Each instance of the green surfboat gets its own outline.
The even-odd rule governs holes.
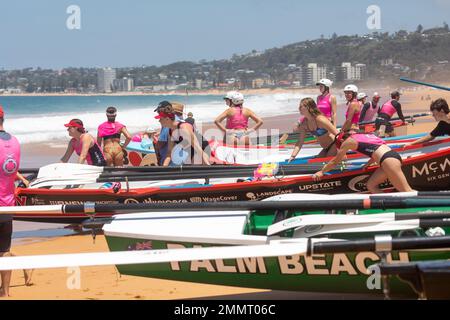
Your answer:
[[[367,269],[380,261],[380,255],[374,252],[351,252],[331,254],[282,256],[277,257],[210,260],[117,266],[120,273],[128,275],[221,285],[267,289],[312,292],[341,293],[355,293],[381,295],[382,289],[379,279]],[[266,244],[272,241],[296,241],[295,232],[291,228],[274,237],[265,236],[269,227],[280,218],[280,212],[265,211],[207,212],[134,214],[125,216],[116,216],[112,223],[103,227],[110,251],[128,251],[156,249],[178,249],[199,247],[236,246]],[[392,251],[387,256],[387,262],[408,262],[442,260],[450,260],[450,249]],[[418,226],[399,226],[397,230],[383,231],[340,233],[338,228],[330,235],[334,239],[351,239],[366,238],[376,234],[391,234],[394,238],[415,235],[427,238],[426,230]],[[389,282],[391,291],[394,295],[415,297],[416,295],[410,286],[396,277],[390,277]],[[429,208],[404,209],[388,210],[399,214],[429,212]],[[382,210],[361,210],[352,213],[361,216],[386,213]],[[304,211],[294,210],[283,215],[284,219],[306,215]],[[439,207],[432,210],[450,212],[450,207]],[[441,233],[449,234],[450,228],[446,226],[439,229]],[[307,214],[323,214],[325,211],[314,211]],[[336,211],[337,214],[349,213],[344,211]],[[314,237],[322,237],[328,234],[321,234]]]

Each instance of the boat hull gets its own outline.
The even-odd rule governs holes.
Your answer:
[[[221,285],[265,289],[312,292],[341,293],[355,293],[381,295],[382,291],[380,281],[367,270],[369,266],[379,262],[379,258],[375,253],[367,252],[356,253],[317,255],[310,257],[302,255],[287,257],[238,259],[207,261],[179,262],[153,264],[116,266],[121,274],[136,276]],[[108,245],[111,251],[135,250],[144,249],[190,248],[196,246],[209,246],[201,243],[171,242],[146,239],[135,239],[115,237],[107,237]],[[417,261],[442,260],[450,259],[450,251],[422,251],[394,252],[388,256],[388,261],[412,262]],[[392,277],[389,281],[392,294],[397,295],[415,296],[414,291],[405,283],[401,281],[396,277]]]

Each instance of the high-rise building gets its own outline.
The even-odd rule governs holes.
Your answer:
[[[134,87],[134,80],[130,78],[125,78],[127,77],[120,79],[114,79],[113,82],[114,91],[123,92],[128,92],[133,91]]]
[[[116,70],[111,68],[102,68],[97,70],[97,88],[98,92],[107,93],[109,93],[113,91],[114,85],[113,83],[116,78]]]
[[[343,74],[343,80],[349,81],[358,80],[364,80],[367,76],[367,68],[365,64],[357,64],[354,66],[349,62],[343,62],[341,66]]]
[[[309,63],[305,69],[304,76],[305,84],[308,85],[315,85],[320,79],[327,78],[327,67],[325,66],[319,67],[318,64],[314,63]]]

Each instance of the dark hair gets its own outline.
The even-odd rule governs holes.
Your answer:
[[[4,118],[2,117],[0,117],[0,124],[1,126],[4,122]]]
[[[450,112],[449,107],[446,100],[441,98],[437,100],[432,102],[430,106],[430,111],[436,110],[437,111],[442,111],[446,114],[449,114]]]
[[[320,116],[318,115],[323,115],[321,111],[317,108],[317,105],[315,101],[311,98],[305,98],[301,100],[300,105],[306,107],[311,114],[315,117]]]
[[[106,109],[106,113],[113,114],[117,112],[117,109],[114,107],[109,107]]]
[[[69,122],[74,122],[82,126],[84,128],[77,128],[77,131],[81,133],[86,133],[87,131],[85,130],[83,122],[79,119],[73,119]]]
[[[397,97],[401,97],[399,96],[401,95],[399,91],[393,91],[391,94],[391,98],[394,99]]]

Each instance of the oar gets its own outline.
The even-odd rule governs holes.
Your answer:
[[[430,116],[430,114],[428,113],[418,113],[420,114],[416,114],[405,116],[405,119],[412,119],[421,117]],[[360,122],[359,125],[364,125],[375,124],[376,121],[369,121],[365,122]],[[402,120],[398,117],[390,119],[390,121],[395,121]]]
[[[6,270],[37,269],[71,267],[117,265],[146,264],[151,263],[160,263],[176,261],[190,261],[201,260],[245,258],[258,257],[287,256],[298,254],[304,254],[307,250],[307,243],[306,238],[292,243],[279,243],[259,245],[199,248],[181,249],[155,250],[91,253],[67,254],[12,257],[0,258],[0,271]]]
[[[450,212],[442,211],[440,212],[394,213],[396,212],[377,214],[353,215],[304,215],[292,217],[276,223],[268,227],[267,235],[270,236],[276,235],[292,229],[298,229],[313,225],[340,227],[342,225],[374,224],[383,223],[389,223],[397,221],[413,221],[421,227],[425,227],[443,219],[450,219]],[[441,221],[445,227],[446,220]],[[431,222],[430,220],[435,220]]]
[[[408,79],[409,78],[402,78],[404,77],[400,78],[401,81],[408,82],[410,83],[422,85],[438,89],[448,91],[450,91],[450,88],[448,87],[443,86],[420,81]]]
[[[6,257],[0,259],[0,271],[9,270],[56,268],[69,267],[145,264],[204,260],[271,257],[326,253],[359,252],[373,251],[378,252],[387,252],[397,250],[434,249],[450,248],[450,237],[422,238],[399,238],[393,239],[388,236],[378,236],[372,239],[364,239],[349,241],[345,241],[329,239],[315,239],[309,240],[303,239],[287,242],[274,241],[264,245],[234,246],[179,249],[106,252],[94,253],[63,254],[34,256]]]
[[[450,237],[407,237],[393,238],[390,236],[377,236],[373,239],[349,241],[311,242],[309,246],[308,254],[344,253],[353,252],[385,252],[409,250],[440,249],[446,249],[450,248]]]
[[[8,207],[0,207],[0,214],[13,214],[19,212],[39,215],[46,212],[50,207],[53,213],[59,210],[59,214],[72,213],[85,213],[89,214],[98,213],[108,213],[153,212],[165,211],[168,210],[173,212],[194,211],[230,211],[253,210],[300,210],[305,212],[309,211],[326,210],[353,209],[380,209],[421,207],[425,208],[434,207],[443,207],[450,206],[450,198],[446,197],[424,198],[419,197],[413,198],[396,198],[390,197],[384,198],[345,200],[328,201],[320,200],[296,201],[263,201],[259,202],[245,201],[214,202],[192,203],[140,203],[118,204],[104,204],[86,203],[83,205],[66,205],[46,206],[41,210],[40,206]]]

